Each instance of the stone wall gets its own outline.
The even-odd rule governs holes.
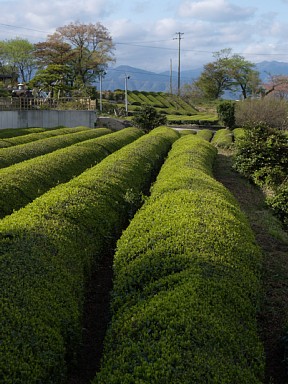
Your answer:
[[[98,118],[97,119],[96,126],[98,127],[102,127],[111,129],[117,131],[115,130],[120,130],[127,127],[132,126],[132,123],[128,121],[124,120],[114,119],[116,118],[104,117],[100,117]]]
[[[57,110],[37,110],[29,111],[0,111],[0,129],[11,128],[17,128],[38,127],[51,128],[61,126],[70,127],[81,126],[85,126],[89,127],[94,128],[96,123],[96,111],[81,111],[67,110],[63,111]]]

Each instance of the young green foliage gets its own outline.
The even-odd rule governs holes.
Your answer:
[[[95,165],[110,154],[140,137],[143,133],[137,128],[127,128],[114,133],[105,128],[107,135],[80,142],[66,148],[62,148],[47,154],[18,163],[0,170],[0,219],[29,203],[39,196],[58,184],[67,182],[73,177],[77,176],[87,168]]]
[[[9,166],[20,162],[26,160],[42,155],[52,152],[58,149],[67,147],[78,142],[101,136],[111,132],[111,131],[106,128],[99,128],[95,129],[86,129],[82,131],[73,133],[68,133],[60,135],[55,137],[51,137],[31,142],[10,147],[6,148],[0,148],[0,168],[4,168]]]
[[[85,284],[94,268],[99,264],[103,255],[114,248],[115,242],[128,222],[130,214],[140,206],[134,200],[126,197],[132,193],[137,196],[148,190],[151,182],[158,171],[173,142],[179,138],[178,133],[168,128],[163,127],[155,130],[110,155],[98,164],[67,183],[59,185],[18,211],[0,221],[0,279],[1,283],[0,302],[1,341],[0,346],[0,382],[7,384],[37,384],[41,383],[56,384],[65,382],[66,370],[66,363],[73,360],[81,342],[82,323],[81,323]]]
[[[101,370],[95,377],[94,384],[138,383],[208,383],[223,384],[262,383],[264,370],[263,349],[257,333],[256,318],[260,286],[259,279],[261,255],[247,221],[234,198],[226,188],[212,178],[212,166],[216,153],[215,147],[194,135],[187,135],[175,142],[152,188],[150,197],[136,214],[118,242],[114,262],[114,284],[112,296],[112,321],[106,337],[104,358]]]
[[[230,130],[226,129],[219,129],[221,130],[216,131],[213,136],[211,140],[211,143],[217,147],[222,148],[229,148],[232,146],[233,142],[233,134]]]
[[[0,139],[0,148],[5,148],[16,145],[23,144],[42,139],[55,136],[72,133],[79,132],[91,129],[91,128],[86,127],[82,126],[78,126],[80,127],[67,128],[49,129],[44,131],[26,134],[19,136],[18,135],[13,137],[2,139]]]

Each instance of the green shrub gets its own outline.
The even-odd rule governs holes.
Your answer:
[[[286,180],[281,184],[277,187],[275,193],[267,198],[267,202],[269,206],[273,209],[275,213],[280,219],[284,224],[284,225],[288,230],[288,182],[286,177]]]
[[[216,131],[213,136],[211,140],[211,143],[217,147],[222,148],[229,148],[232,146],[233,140],[233,133],[228,129],[221,129],[217,131]]]
[[[245,132],[244,128],[241,128],[237,127],[239,128],[234,128],[233,131],[233,136],[234,142],[240,140],[245,136]]]
[[[39,128],[33,127],[35,128],[10,128],[0,129],[0,137],[1,139],[5,138],[9,138],[17,136],[20,136],[32,133],[43,132],[47,130],[49,128]],[[56,128],[50,128],[49,129],[49,130],[52,129],[51,130]]]
[[[98,384],[135,383],[196,383],[235,384],[263,382],[264,369],[263,348],[257,335],[256,314],[259,299],[261,254],[255,243],[253,233],[234,198],[225,187],[212,178],[212,165],[217,151],[214,146],[194,135],[189,135],[179,139],[173,146],[151,190],[151,195],[134,217],[118,242],[114,262],[114,285],[112,295],[112,320],[106,336],[102,367],[92,383]]]
[[[0,168],[4,168],[28,159],[52,152],[52,151],[69,146],[78,142],[101,136],[110,132],[112,132],[106,128],[98,128],[94,129],[86,129],[82,131],[73,133],[68,133],[61,135],[38,140],[27,143],[14,146],[6,148],[0,148]]]
[[[97,138],[88,140],[54,151],[51,153],[22,162],[0,170],[0,219],[24,206],[51,188],[61,183],[67,182],[73,177],[77,176],[87,168],[95,165],[107,156],[113,152],[128,144],[142,135],[141,131],[136,128],[126,128],[120,131],[102,136]],[[107,133],[112,132],[107,129]]]
[[[211,141],[211,140],[213,136],[213,131],[209,129],[201,129],[203,130],[198,130],[197,132],[197,136],[200,138],[202,138],[206,140],[207,141]]]
[[[180,136],[174,131],[167,128],[159,128],[117,151],[92,168],[73,179],[68,183],[59,185],[18,211],[0,221],[0,279],[1,283],[0,298],[1,341],[0,346],[0,382],[7,384],[37,384],[41,383],[56,384],[66,382],[66,362],[71,362],[76,358],[81,338],[82,326],[81,321],[85,287],[92,270],[98,266],[104,253],[114,249],[115,241],[128,222],[130,213],[139,207],[135,205],[135,199],[127,198],[127,194],[137,196],[148,189],[152,179],[158,171],[171,145]]]
[[[236,152],[234,166],[241,174],[253,180],[259,185],[265,185],[274,186],[282,183],[287,174],[288,160],[288,144],[287,137],[279,130],[270,128],[265,124],[261,123],[256,125],[247,126],[245,129],[245,134],[238,143],[236,141]]]
[[[189,129],[184,129],[179,131],[181,137],[182,136],[192,134],[196,134],[196,131]]]
[[[219,120],[224,124],[224,126],[230,129],[233,129],[235,125],[235,102],[227,101],[221,101],[217,106],[217,112]]]
[[[68,128],[62,128],[46,130],[44,131],[27,134],[20,136],[16,136],[11,138],[1,139],[0,140],[0,148],[5,148],[16,145],[23,144],[50,137],[58,136],[60,135],[79,132],[87,130],[91,129],[90,128],[82,126],[78,126],[80,127]]]
[[[277,129],[270,128],[265,123],[246,127],[244,135],[240,140],[236,141],[236,154],[234,160],[234,167],[239,172],[250,179],[260,187],[269,187],[271,196],[267,197],[266,201],[272,208],[278,217],[281,219],[285,226],[287,225],[287,205],[288,201],[287,192],[287,179],[288,157],[288,142],[287,137],[284,132]]]
[[[135,113],[132,119],[132,124],[144,131],[145,133],[149,132],[153,129],[162,125],[165,125],[167,121],[166,117],[158,113],[156,109],[149,105],[144,105],[139,111],[135,112]]]

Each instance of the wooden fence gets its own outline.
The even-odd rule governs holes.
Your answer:
[[[69,97],[53,99],[44,98],[22,97],[2,97],[0,100],[0,111],[28,110],[64,110],[96,110],[96,101],[88,97],[86,98],[81,98]]]

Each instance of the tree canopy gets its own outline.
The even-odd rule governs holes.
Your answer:
[[[132,124],[137,127],[144,131],[146,133],[150,132],[153,129],[159,126],[164,125],[167,123],[167,117],[158,113],[156,109],[150,105],[145,105],[139,109],[134,115],[132,119]]]
[[[44,86],[56,84],[61,85],[63,89],[68,86],[72,89],[82,90],[91,86],[100,73],[104,73],[109,63],[114,62],[114,51],[115,47],[108,30],[102,24],[98,22],[94,24],[83,24],[79,22],[73,22],[58,28],[52,35],[48,35],[46,41],[44,41],[33,44],[27,40],[18,38],[4,41],[0,41],[0,65],[2,74],[7,74],[18,73],[18,81],[34,86],[37,84]]]
[[[114,45],[111,37],[106,28],[101,24],[99,22],[95,24],[81,24],[78,22],[57,28],[56,32],[48,37],[48,42],[53,43],[62,44],[62,48],[70,46],[70,51],[65,52],[74,75],[74,81],[78,80],[83,84],[88,84],[101,72],[107,67],[108,63],[114,61],[114,54],[113,56]]]
[[[240,91],[243,99],[256,93],[260,85],[259,73],[254,69],[255,65],[247,60],[243,57],[237,54],[233,54],[230,48],[219,51],[213,54],[215,61],[205,65],[204,69],[199,78],[195,83],[195,86],[201,91],[204,98],[209,99],[218,99],[223,95],[225,91],[238,92]]]
[[[3,63],[6,68],[6,72],[15,73],[17,72],[20,78],[20,82],[26,82],[30,81],[32,77],[35,70],[36,66],[35,60],[33,54],[34,49],[34,45],[25,39],[17,38],[9,40],[2,41],[0,45],[0,62]]]

